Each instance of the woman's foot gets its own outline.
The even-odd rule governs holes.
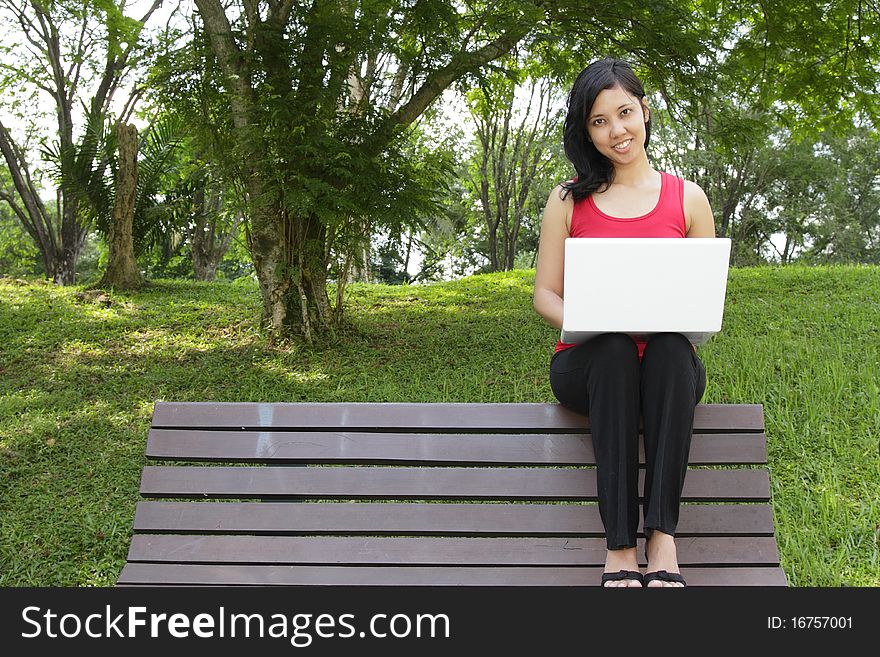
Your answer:
[[[616,573],[622,570],[639,572],[635,547],[607,551],[606,562],[604,570],[605,573]],[[623,579],[621,580],[611,581],[605,582],[604,587],[641,587],[642,585],[638,580],[630,579]]]
[[[679,573],[676,549],[673,536],[664,533],[657,530],[652,530],[650,539],[646,542],[647,572],[667,571],[669,573]],[[683,587],[684,583],[659,580],[653,580],[648,583],[647,587]]]

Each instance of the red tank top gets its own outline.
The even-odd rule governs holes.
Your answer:
[[[683,205],[684,191],[684,180],[661,171],[661,188],[659,200],[653,210],[639,217],[627,218],[613,217],[602,212],[595,204],[592,195],[574,205],[572,213],[569,235],[573,237],[589,237],[593,238],[616,237],[656,237],[661,238],[678,237],[685,238],[687,231]],[[555,353],[576,345],[557,341]],[[640,361],[643,355],[646,342],[636,339]]]

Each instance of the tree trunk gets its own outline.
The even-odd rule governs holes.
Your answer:
[[[196,219],[191,238],[192,257],[193,267],[196,279],[202,281],[214,281],[218,267],[228,249],[232,239],[237,231],[241,219],[241,215],[236,215],[231,226],[226,229],[221,225],[219,216],[222,205],[221,195],[213,191],[206,196],[204,188],[195,191],[195,211]]]
[[[263,300],[263,326],[269,330],[272,341],[288,333],[291,327],[297,327],[306,341],[311,342],[329,327],[331,317],[329,299],[327,293],[327,264],[324,256],[322,224],[313,216],[292,219],[277,210],[277,206],[264,206],[255,213],[249,244]]]
[[[20,149],[14,142],[6,127],[0,122],[0,148],[6,161],[14,186],[24,206],[20,207],[11,193],[3,192],[2,199],[8,203],[26,231],[30,235],[40,252],[47,276],[57,283],[61,282],[58,278],[60,245],[63,236],[55,230],[56,225],[61,223],[51,216],[40,198],[32,180],[27,163]],[[65,207],[59,192],[56,212],[60,212]],[[67,270],[71,272],[75,271],[75,258],[73,263],[68,265]],[[72,274],[65,277],[72,281]]]
[[[215,280],[217,268],[219,264],[219,260],[212,257],[211,247],[213,242],[213,235],[203,220],[196,223],[192,239],[192,255],[193,269],[196,280],[209,282]]]
[[[87,227],[80,222],[79,215],[79,201],[73,198],[68,194],[61,194],[63,210],[61,221],[60,239],[57,250],[54,255],[53,278],[55,283],[61,285],[71,285],[75,284],[77,262],[87,235]]]
[[[413,240],[413,230],[411,226],[408,233],[407,243],[405,253],[404,265],[403,266],[404,272],[409,280],[409,274],[408,270],[410,262],[412,252]]]
[[[363,244],[359,244],[354,247],[353,252],[348,280],[358,282],[364,282],[369,283],[373,282],[373,278],[370,257],[370,244],[367,242]]]
[[[205,195],[204,188],[200,187],[194,194],[194,206],[195,222],[191,238],[191,251],[193,267],[196,280],[205,281],[213,280],[216,268],[211,269],[209,252],[213,237],[211,233],[211,228],[207,221],[207,211],[205,207]]]
[[[118,151],[119,152],[115,200],[109,234],[109,262],[104,275],[98,285],[102,287],[110,287],[118,289],[139,289],[143,284],[143,277],[137,266],[134,255],[132,231],[136,198],[138,172],[137,167],[137,131],[134,125],[124,125],[120,123],[117,127]]]

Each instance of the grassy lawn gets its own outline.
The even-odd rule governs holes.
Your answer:
[[[0,586],[110,585],[115,582],[127,551],[153,401],[301,401],[554,402],[546,374],[556,334],[530,309],[534,271],[517,271],[422,287],[351,285],[347,306],[348,325],[334,339],[311,350],[296,344],[270,348],[258,331],[259,296],[255,285],[160,282],[137,294],[113,294],[110,306],[82,297],[81,290],[0,279]],[[704,402],[764,403],[775,517],[783,567],[791,583],[798,586],[880,586],[880,383],[880,267],[800,268],[735,269],[731,272],[723,332],[699,350],[709,375]]]

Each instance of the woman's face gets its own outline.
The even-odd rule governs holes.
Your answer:
[[[597,150],[614,164],[625,164],[631,162],[644,153],[646,134],[645,124],[649,117],[649,110],[644,103],[619,86],[608,89],[604,89],[597,96],[587,118],[587,133]]]

